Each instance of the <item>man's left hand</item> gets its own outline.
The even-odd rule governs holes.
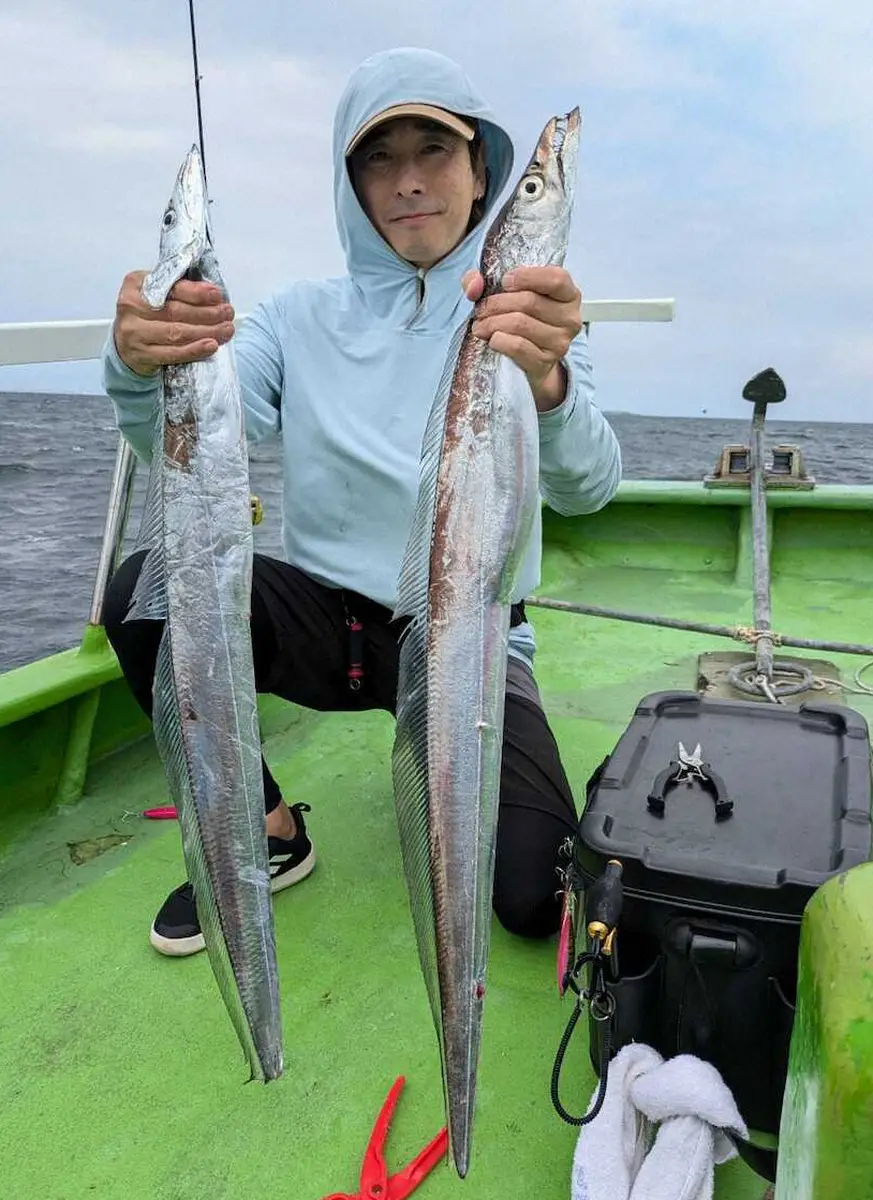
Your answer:
[[[567,374],[560,361],[566,356],[571,342],[582,329],[582,296],[568,272],[558,266],[517,267],[502,279],[504,291],[486,298],[474,311],[473,334],[485,340],[495,350],[512,358],[528,377],[538,412],[545,412],[556,407],[566,398]],[[485,280],[479,271],[470,271],[463,276],[462,285],[469,300],[478,301],[484,290]]]

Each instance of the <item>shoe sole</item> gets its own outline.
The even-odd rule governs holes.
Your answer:
[[[171,957],[183,957],[193,955],[205,949],[205,940],[202,933],[190,937],[170,939],[159,934],[153,925],[150,931],[149,940],[153,948],[163,955]]]
[[[163,955],[170,957],[184,957],[193,955],[205,949],[205,939],[201,933],[185,938],[168,939],[156,931],[154,924],[150,930],[149,941],[153,948]],[[314,847],[305,859],[295,867],[271,879],[271,893],[275,894],[301,881],[311,874],[316,864],[316,856]]]
[[[275,894],[301,881],[313,872],[316,862],[316,856],[314,846],[307,857],[296,866],[281,874],[271,877],[271,892]]]

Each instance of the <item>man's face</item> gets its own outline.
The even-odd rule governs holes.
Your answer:
[[[468,143],[458,135],[434,123],[404,116],[376,128],[352,154],[352,174],[358,198],[375,228],[400,256],[420,268],[428,269],[451,252],[467,234],[473,202],[484,195],[485,181],[481,163],[474,172]]]

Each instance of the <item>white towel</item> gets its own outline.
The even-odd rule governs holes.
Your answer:
[[[735,1156],[736,1150],[723,1130],[730,1130],[744,1139],[749,1135],[731,1094],[715,1067],[691,1055],[679,1055],[665,1062],[654,1048],[632,1043],[621,1050],[610,1064],[606,1097],[599,1115],[580,1130],[573,1165],[571,1200],[713,1200],[714,1166]]]

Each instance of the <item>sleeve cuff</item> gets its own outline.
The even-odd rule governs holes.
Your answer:
[[[566,372],[567,382],[565,398],[560,404],[546,412],[538,414],[538,419],[541,442],[546,442],[557,436],[571,418],[576,406],[576,382],[572,365],[566,357],[560,361]]]
[[[123,381],[129,389],[145,392],[154,390],[160,379],[160,372],[150,375],[142,375],[134,371],[126,365],[120,357],[115,344],[114,333],[114,327],[110,327],[104,347],[104,377],[113,377]]]

